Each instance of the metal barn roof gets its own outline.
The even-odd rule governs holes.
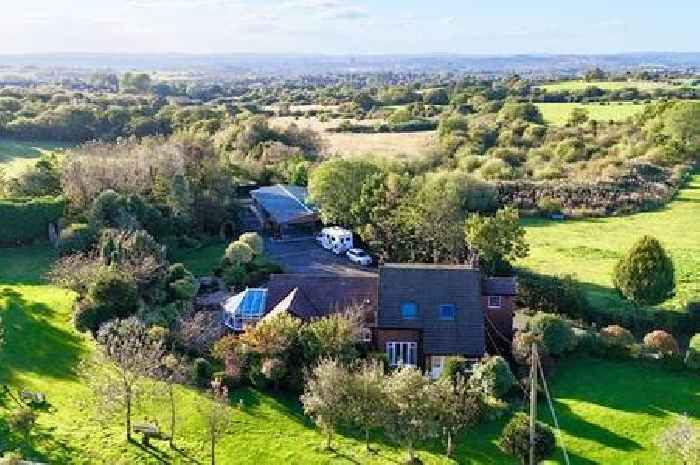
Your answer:
[[[299,222],[307,220],[314,220],[318,212],[307,203],[308,192],[304,187],[289,185],[275,185],[273,186],[267,186],[251,191],[251,195],[271,217],[273,221],[279,224]]]

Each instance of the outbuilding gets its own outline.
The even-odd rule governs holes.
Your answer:
[[[319,211],[307,202],[308,192],[304,187],[278,184],[259,188],[250,192],[253,200],[253,208],[264,230],[271,232],[276,237],[281,237],[299,235],[307,235],[318,229],[320,222]]]

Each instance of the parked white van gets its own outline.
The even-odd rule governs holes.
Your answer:
[[[340,227],[335,226],[333,227],[327,227],[322,229],[320,233],[316,238],[322,247],[338,255],[344,254],[349,250],[353,248],[353,235],[351,231]]]

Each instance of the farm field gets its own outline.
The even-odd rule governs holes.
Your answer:
[[[686,296],[693,292],[700,292],[700,237],[697,233],[700,214],[700,175],[696,172],[685,187],[669,205],[656,211],[620,217],[561,221],[529,218],[523,220],[526,230],[526,238],[530,245],[530,256],[520,261],[520,265],[538,272],[548,274],[572,274],[583,285],[590,303],[599,308],[620,309],[627,305],[612,288],[612,273],[615,262],[643,235],[647,233],[658,238],[672,256],[675,264],[677,285],[676,295],[658,306],[664,309],[680,309]]]
[[[636,88],[640,90],[652,90],[660,88],[664,88],[675,87],[671,84],[666,82],[640,81],[596,81],[570,80],[536,86],[538,88],[550,92],[573,91],[582,90],[588,87],[596,87],[607,90],[618,90],[628,88]]]
[[[325,132],[326,128],[339,126],[340,120],[333,120],[326,122],[322,122],[315,118],[307,118],[279,117],[271,119],[271,125],[279,127],[285,127],[293,122],[303,128],[310,128],[318,132],[324,140],[325,145],[323,153],[329,156],[353,156],[371,154],[380,154],[389,158],[402,159],[414,159],[431,153],[436,147],[437,131],[402,133],[360,134],[354,133],[335,133]],[[364,120],[360,123],[370,125],[384,120]]]
[[[182,388],[178,392],[180,409],[178,451],[171,451],[165,443],[155,441],[152,447],[125,443],[119,421],[103,425],[91,419],[91,411],[83,400],[89,397],[77,374],[79,360],[94,348],[90,339],[74,331],[71,319],[73,294],[43,283],[42,277],[53,257],[45,244],[30,247],[0,250],[0,309],[6,334],[6,345],[0,353],[0,384],[7,384],[13,389],[25,388],[46,393],[50,406],[40,417],[29,454],[52,464],[109,464],[204,463],[208,461],[206,443],[196,405],[204,401],[197,391]],[[658,453],[653,442],[674,414],[686,413],[696,419],[700,416],[700,384],[696,375],[669,372],[642,363],[605,361],[573,357],[558,366],[551,386],[556,407],[573,464],[587,465],[593,463],[654,464]],[[335,438],[335,453],[326,453],[320,447],[323,437],[303,415],[296,399],[291,395],[261,393],[250,388],[231,392],[233,405],[243,398],[243,410],[235,409],[231,429],[218,448],[218,464],[344,464],[390,465],[402,458],[402,451],[382,439],[377,454],[365,454],[361,435],[346,430]],[[458,444],[455,460],[446,460],[438,443],[418,452],[426,464],[516,465],[514,461],[502,454],[494,443],[504,422],[503,418],[480,425],[464,435]],[[147,417],[166,425],[162,400],[152,397],[141,405],[134,417],[136,421]],[[19,439],[9,432],[0,412],[0,451],[20,448]],[[546,421],[549,415],[542,403],[539,416]],[[563,463],[561,458],[546,463]],[[0,399],[6,407],[10,400]],[[639,380],[645,380],[643,390]]]
[[[8,175],[14,175],[20,172],[30,165],[34,160],[40,157],[42,153],[54,150],[66,148],[67,144],[57,142],[43,141],[21,141],[9,139],[0,139],[0,168],[4,169]]]
[[[570,103],[537,103],[536,105],[542,114],[545,121],[550,124],[559,125],[565,124],[574,108],[581,107],[587,111],[590,119],[602,122],[615,121],[622,121],[643,111],[646,105],[644,104],[620,103],[614,102],[606,105],[592,104]]]

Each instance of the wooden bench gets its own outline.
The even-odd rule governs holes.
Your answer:
[[[46,403],[46,397],[44,393],[38,392],[34,392],[26,390],[20,391],[20,399],[24,402],[30,405],[42,405]]]
[[[141,434],[143,437],[143,444],[147,446],[151,445],[150,444],[150,439],[162,439],[162,434],[160,430],[156,424],[135,424],[132,429],[134,433]]]

